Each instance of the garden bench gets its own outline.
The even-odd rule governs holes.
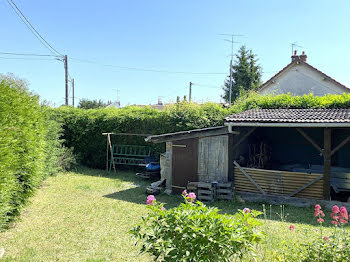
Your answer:
[[[113,159],[115,165],[120,165],[141,166],[146,166],[147,162],[147,158],[151,158],[151,148],[147,146],[127,145],[114,145],[113,144],[111,153],[110,170],[111,170],[113,166]]]

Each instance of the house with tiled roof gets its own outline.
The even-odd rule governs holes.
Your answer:
[[[263,95],[270,94],[276,94],[274,95],[289,93],[295,96],[299,96],[312,93],[316,96],[323,96],[329,94],[336,94],[349,93],[350,89],[337,81],[323,72],[310,65],[307,61],[307,55],[303,51],[301,55],[298,55],[296,50],[291,58],[291,62],[280,71],[260,86],[257,92]]]

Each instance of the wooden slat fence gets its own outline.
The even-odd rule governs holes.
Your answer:
[[[311,174],[300,172],[279,171],[275,170],[269,170],[250,168],[244,168],[243,169],[266,194],[290,196],[292,193],[298,192],[293,196],[297,197],[317,199],[323,199],[323,179],[321,178],[322,174]],[[237,191],[245,192],[262,193],[237,166],[234,169],[234,186]],[[307,185],[314,181],[311,185]]]

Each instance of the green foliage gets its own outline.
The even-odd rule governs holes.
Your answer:
[[[350,242],[349,244],[350,232],[347,230],[335,230],[335,234],[329,237],[325,236],[326,237],[317,237],[307,238],[307,241],[300,241],[298,244],[294,243],[288,247],[282,255],[283,257],[283,261],[310,262],[329,262],[327,261],[339,262],[348,261],[350,254]]]
[[[219,214],[219,209],[205,206],[204,204],[198,201],[194,203],[186,201],[177,207],[167,210],[164,209],[162,204],[155,203],[154,206],[150,205],[151,212],[147,216],[143,218],[141,223],[133,228],[131,232],[142,245],[141,252],[146,252],[151,254],[159,261],[232,261],[233,258],[241,258],[248,253],[253,254],[255,249],[255,245],[261,242],[262,238],[262,233],[255,228],[261,224],[254,218],[262,213],[255,211],[248,213],[240,212],[233,216]]]
[[[102,109],[84,110],[68,107],[63,107],[53,110],[58,121],[62,123],[64,130],[63,138],[67,147],[74,148],[74,153],[80,159],[82,164],[96,168],[104,168],[106,156],[106,137],[101,134],[105,132],[126,133],[159,134],[200,128],[210,126],[215,126],[223,124],[223,119],[227,114],[227,110],[218,105],[209,103],[202,106],[192,103],[182,102],[167,107],[163,112],[149,107],[144,108],[132,106],[120,109],[112,108]],[[152,146],[155,152],[160,153],[165,150],[164,145],[149,144],[144,141],[145,137],[127,136],[112,136],[112,144],[146,145]]]
[[[240,112],[246,110],[258,108],[350,108],[350,94],[336,95],[329,95],[322,97],[316,97],[311,94],[297,97],[286,94],[274,96],[270,95],[266,96],[262,96],[255,93],[250,93],[249,96],[239,98],[230,109],[226,108],[214,103],[208,103],[201,105],[186,102],[182,102],[167,106],[163,112],[149,107],[142,107],[131,106],[119,109],[114,108],[85,110],[69,107],[63,107],[52,110],[55,119],[61,123],[64,129],[63,137],[65,144],[68,148],[74,148],[74,154],[80,159],[82,164],[95,168],[104,168],[106,156],[106,137],[101,134],[105,132],[128,133],[159,134],[223,125],[223,120],[227,115]],[[144,137],[126,136],[112,136],[112,144],[149,145],[144,141]],[[151,144],[155,152],[160,153],[165,150],[164,145],[157,145]]]
[[[94,100],[82,99],[79,101],[78,108],[87,109],[93,109],[106,107],[109,103],[105,103],[101,100]]]
[[[19,212],[21,207],[45,177],[55,173],[59,170],[57,159],[60,154],[61,146],[59,139],[61,131],[60,126],[50,118],[45,108],[40,107],[39,102],[39,97],[31,94],[27,90],[24,82],[7,76],[0,82],[0,180],[0,230]]]
[[[281,108],[305,109],[308,108],[350,108],[350,93],[344,93],[341,95],[327,95],[322,97],[311,94],[300,96],[292,96],[291,94],[271,95],[267,95],[263,96],[255,93],[250,93],[249,96],[238,99],[232,107],[230,111],[233,113],[239,112],[251,109],[262,108],[268,109]]]
[[[260,86],[261,82],[261,67],[257,63],[257,59],[255,54],[253,54],[252,50],[248,50],[243,44],[235,56],[236,60],[232,66],[232,98],[231,102],[235,101],[238,98],[244,96],[249,92],[255,90]],[[229,101],[230,82],[228,77],[224,84],[224,93],[223,98],[227,101]]]

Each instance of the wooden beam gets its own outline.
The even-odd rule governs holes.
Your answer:
[[[112,144],[111,141],[110,134],[108,134],[107,137],[108,141],[111,154],[111,159],[114,171],[115,173],[116,171],[116,170],[113,154]]]
[[[239,147],[237,146],[244,141],[251,133],[255,131],[257,127],[254,127],[252,128],[239,139],[233,146],[230,150],[233,151],[237,148],[235,147]]]
[[[323,187],[323,196],[325,200],[329,200],[330,198],[330,185],[331,165],[331,128],[324,128],[324,150],[323,154],[324,158],[324,168]]]
[[[207,128],[194,130],[184,131],[173,133],[164,134],[160,135],[156,135],[145,138],[147,142],[159,143],[171,141],[175,141],[188,139],[197,138],[207,137],[211,136],[228,135],[228,129],[225,125],[225,127],[211,128]],[[240,133],[235,131],[231,134],[238,134]]]
[[[234,160],[234,165],[238,168],[239,168],[242,173],[255,185],[262,194],[266,194],[264,190],[260,187],[248,173],[235,161]]]
[[[342,147],[350,141],[350,136],[347,137],[347,138],[343,140],[340,144],[331,151],[330,156],[331,156],[335,153]]]
[[[109,161],[109,144],[108,135],[106,141],[107,142],[106,145],[106,171],[108,171],[109,167],[108,163]]]
[[[315,183],[324,177],[322,176],[324,175],[320,175],[320,176],[309,182],[304,185],[295,191],[288,195],[288,197],[291,197],[295,195],[305,189],[311,185]]]
[[[323,152],[323,151],[314,140],[310,137],[300,128],[296,128],[297,131],[307,140],[319,151],[322,156]]]
[[[106,136],[110,135],[114,135],[129,136],[141,136],[145,137],[152,136],[151,134],[143,134],[127,133],[102,133],[102,135],[108,135]]]

